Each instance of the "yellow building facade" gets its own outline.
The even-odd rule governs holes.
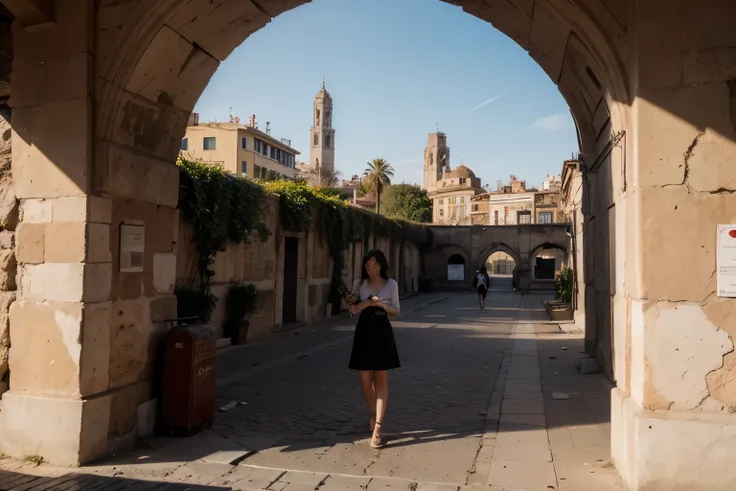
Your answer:
[[[255,125],[255,117],[252,116],[248,125],[243,125],[238,122],[222,123],[217,122],[200,124],[195,122],[187,127],[186,134],[181,143],[181,153],[191,159],[212,164],[239,176],[251,178],[282,178],[295,179],[296,156],[301,153],[292,148],[290,140],[274,138],[269,134],[258,129]]]

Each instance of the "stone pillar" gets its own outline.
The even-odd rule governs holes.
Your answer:
[[[624,310],[628,331],[615,334],[617,388],[612,393],[612,455],[617,468],[632,490],[731,490],[736,486],[736,467],[732,464],[736,443],[736,375],[736,300],[716,296],[716,225],[736,222],[736,90],[734,64],[736,4],[711,0],[702,2],[642,0],[636,2],[636,30],[638,38],[635,93],[633,107],[634,185],[623,214],[628,225]]]
[[[55,27],[28,32],[15,23],[13,27],[14,55],[11,90],[13,162],[12,171],[16,194],[20,201],[21,220],[16,235],[19,288],[18,295],[10,310],[10,391],[4,394],[2,402],[0,451],[15,457],[39,455],[48,461],[61,464],[75,464],[99,456],[106,446],[110,399],[105,393],[108,388],[111,259],[109,245],[109,208],[90,198],[90,172],[92,160],[93,108],[91,25],[93,2],[75,0],[66,3],[59,11]]]

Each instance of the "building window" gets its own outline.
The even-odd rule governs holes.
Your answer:
[[[460,181],[460,185],[465,185],[467,181],[467,179],[465,178],[460,178],[459,181]]]
[[[241,149],[245,150],[247,147],[247,138],[243,137],[241,139]]]
[[[326,127],[330,128],[331,126],[331,113],[329,110],[325,112],[325,123]]]
[[[460,199],[460,204],[462,204],[466,203],[466,198],[465,196],[461,196]]]
[[[495,212],[494,210],[494,225],[499,225],[499,213],[497,209]]]
[[[261,174],[261,167],[257,165],[254,165],[254,178],[259,179]]]
[[[538,223],[543,224],[549,224],[553,223],[553,212],[543,212],[539,213],[539,218]]]
[[[247,162],[245,161],[241,161],[240,172],[241,176],[247,176]]]
[[[331,147],[331,135],[326,135],[325,140],[325,145],[327,148]]]
[[[188,150],[188,138],[184,138],[181,140],[181,144],[180,149],[185,151]]]
[[[440,217],[444,217],[444,209],[440,208],[439,211],[439,215]]]
[[[479,211],[479,206],[478,204],[474,204],[473,207],[473,211]]]
[[[531,211],[520,211],[518,212],[517,213],[517,223],[520,224],[530,224],[531,222]]]
[[[214,137],[204,137],[203,140],[203,150],[215,150],[216,148],[216,138]]]
[[[319,144],[319,136],[316,132],[314,135],[313,142],[313,146],[318,146]]]

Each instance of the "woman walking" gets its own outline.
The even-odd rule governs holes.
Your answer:
[[[490,279],[488,275],[487,270],[484,265],[477,273],[473,285],[476,290],[478,297],[480,309],[484,309],[484,305],[487,294],[490,284]]]
[[[356,281],[346,299],[352,314],[360,314],[355,332],[349,368],[359,371],[362,390],[370,415],[370,428],[372,432],[370,447],[379,448],[383,445],[382,429],[388,396],[388,370],[401,367],[389,317],[398,316],[400,308],[397,282],[388,277],[388,263],[384,254],[379,250],[371,250],[363,257],[361,279]]]

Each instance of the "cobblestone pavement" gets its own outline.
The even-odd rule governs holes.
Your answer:
[[[80,469],[74,478],[64,471],[48,467],[7,469],[1,460],[0,473],[0,489],[223,489],[287,491],[312,490],[412,490],[425,491],[516,490],[605,491],[622,489],[609,460],[609,389],[600,375],[578,375],[574,365],[582,350],[582,334],[566,334],[556,325],[543,322],[542,295],[522,295],[500,288],[492,290],[485,310],[479,310],[475,296],[465,293],[405,314],[393,324],[403,367],[389,376],[390,393],[386,423],[388,446],[378,451],[369,448],[368,415],[362,401],[357,374],[347,369],[354,319],[336,319],[329,329],[316,330],[308,336],[284,333],[282,354],[277,345],[264,343],[258,364],[238,368],[231,353],[228,363],[237,368],[220,380],[218,405],[233,401],[244,403],[218,414],[213,429],[186,439],[155,439],[150,447],[121,455],[99,465]],[[47,475],[44,487],[26,486],[41,477],[23,478],[39,472]],[[57,488],[50,477],[64,480]]]

